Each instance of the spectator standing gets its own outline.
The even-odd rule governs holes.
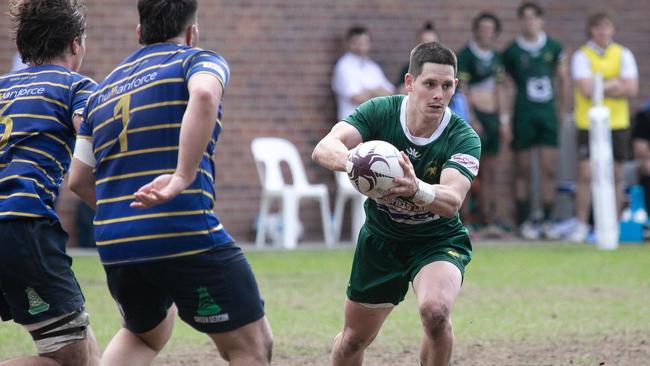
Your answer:
[[[549,236],[551,216],[555,201],[555,172],[557,160],[558,134],[558,114],[562,116],[565,110],[564,99],[568,98],[568,71],[567,64],[561,43],[547,36],[543,29],[543,9],[535,2],[523,2],[517,11],[521,32],[503,53],[503,61],[506,72],[513,79],[516,90],[512,120],[512,147],[515,153],[515,180],[516,222],[520,229],[521,236],[528,239],[540,239],[543,230]],[[543,218],[543,225],[531,216],[530,178],[531,174],[531,152],[534,148],[538,150],[541,164],[541,187]],[[561,92],[557,99],[554,84],[556,77]]]
[[[369,57],[372,45],[370,32],[363,26],[358,25],[350,28],[345,37],[347,51],[337,62],[334,68],[331,85],[337,100],[338,121],[342,120],[353,112],[358,105],[374,97],[390,95],[395,91],[395,87],[390,83],[379,65]]]
[[[587,32],[589,40],[574,53],[571,62],[571,72],[574,83],[575,109],[575,121],[578,131],[577,140],[579,161],[576,198],[576,213],[577,223],[568,238],[573,241],[584,241],[587,237],[590,229],[588,224],[591,202],[591,169],[589,159],[589,123],[588,112],[592,105],[591,99],[593,91],[593,75],[597,73],[602,75],[603,79],[604,98],[603,103],[610,111],[610,127],[612,131],[612,142],[614,162],[615,185],[618,213],[621,211],[623,189],[622,184],[622,163],[625,158],[628,144],[628,133],[630,121],[628,99],[638,95],[638,70],[634,56],[630,50],[613,41],[616,29],[615,16],[610,10],[597,10],[587,17]]]
[[[506,235],[497,216],[497,206],[499,201],[496,189],[496,161],[502,137],[507,138],[509,134],[507,116],[501,122],[500,109],[500,98],[502,94],[501,86],[504,79],[504,71],[500,56],[495,49],[495,42],[501,30],[501,25],[497,16],[489,12],[481,12],[473,19],[472,26],[473,39],[458,54],[458,77],[461,89],[465,90],[468,103],[471,108],[470,116],[481,138],[481,166],[479,199],[480,219],[481,223],[486,225],[485,235],[502,237]]]

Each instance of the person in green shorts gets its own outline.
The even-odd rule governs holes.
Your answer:
[[[501,140],[510,137],[506,119],[501,124],[500,105],[500,97],[504,95],[501,87],[505,77],[503,66],[499,55],[495,49],[495,42],[501,30],[501,24],[497,16],[489,12],[481,12],[472,20],[472,29],[473,37],[463,49],[458,53],[458,77],[461,88],[466,91],[467,97],[472,113],[472,124],[480,135],[482,145],[480,187],[478,196],[480,215],[478,224],[485,225],[483,233],[492,237],[504,237],[508,235],[500,225],[501,223],[497,216],[499,203],[496,178],[497,158]]]
[[[400,162],[406,176],[394,179],[396,185],[383,198],[366,200],[365,207],[367,217],[359,235],[347,292],[343,330],[333,340],[332,365],[361,365],[365,349],[374,339],[391,310],[404,299],[410,283],[414,289],[423,331],[420,360],[423,365],[448,365],[452,354],[453,336],[451,320],[451,309],[460,290],[465,267],[471,259],[472,249],[468,233],[460,221],[458,211],[478,171],[481,149],[480,138],[466,122],[451,112],[447,106],[456,88],[456,57],[452,51],[437,42],[419,44],[411,51],[409,68],[405,81],[407,94],[374,98],[361,105],[354,113],[337,123],[315,148],[312,157],[320,165],[334,171],[344,171],[352,149],[364,141],[381,140],[391,143],[402,152]]]
[[[524,2],[519,7],[517,13],[522,33],[503,51],[502,58],[506,72],[511,76],[516,88],[512,131],[513,135],[512,146],[515,153],[515,190],[517,214],[517,221],[522,237],[529,239],[540,239],[542,227],[539,222],[531,222],[530,211],[530,193],[531,149],[538,149],[541,163],[541,183],[544,232],[548,234],[550,227],[549,222],[555,202],[555,171],[557,167],[558,127],[558,115],[563,116],[565,110],[564,101],[569,97],[568,70],[567,61],[560,43],[546,35],[543,30],[543,9],[535,2]],[[559,84],[560,95],[556,99],[556,91],[553,84],[556,77]]]

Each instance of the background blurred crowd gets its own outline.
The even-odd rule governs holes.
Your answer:
[[[451,107],[478,131],[484,144],[481,176],[463,210],[464,221],[480,236],[500,238],[515,235],[531,239],[565,237],[581,242],[589,234],[589,194],[584,115],[589,95],[589,82],[594,65],[611,80],[609,95],[616,103],[617,119],[612,123],[619,187],[635,182],[636,173],[625,180],[625,161],[632,173],[640,172],[640,183],[650,183],[650,135],[643,129],[650,121],[639,100],[650,91],[642,86],[637,97],[638,79],[649,71],[641,60],[650,56],[650,49],[643,40],[649,28],[641,15],[650,11],[650,5],[631,1],[618,3],[617,14],[600,8],[608,3],[593,1],[527,3],[491,1],[469,2],[457,5],[415,1],[401,7],[378,0],[375,7],[340,2],[296,5],[281,1],[270,4],[236,4],[220,1],[198,16],[202,26],[202,45],[226,55],[233,65],[233,85],[224,101],[224,133],[216,159],[221,179],[217,209],[238,241],[249,241],[252,236],[250,223],[257,212],[259,185],[248,145],[253,136],[274,135],[290,138],[302,152],[310,150],[318,138],[357,104],[371,97],[400,91],[409,50],[419,42],[437,39],[458,51],[460,87]],[[127,27],[136,16],[132,9],[123,9],[111,1],[89,2],[88,52],[83,72],[100,80],[128,51],[126,39],[135,38],[135,31]],[[91,217],[69,192],[63,192],[58,208],[73,243],[88,244],[88,226],[75,224]],[[357,86],[343,85],[355,81],[352,75],[337,79],[339,65],[344,61],[364,64],[357,70],[362,79]],[[305,233],[320,232],[317,209],[304,211]],[[311,180],[333,183],[334,177],[305,161]],[[11,63],[12,41],[7,38],[2,43],[7,70]],[[552,222],[572,218],[574,231],[562,231]],[[618,60],[614,67],[602,66],[600,59]],[[637,121],[633,140],[629,140],[630,121]],[[98,20],[96,14],[108,15]]]

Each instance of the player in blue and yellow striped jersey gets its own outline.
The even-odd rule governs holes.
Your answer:
[[[85,51],[85,8],[77,0],[26,0],[12,2],[10,6],[10,18],[14,22],[16,43],[22,59],[29,67],[0,77],[0,314],[3,320],[13,319],[27,329],[34,339],[39,356],[12,360],[8,364],[50,364],[53,360],[63,365],[93,365],[99,362],[99,352],[83,308],[84,298],[70,266],[72,260],[65,253],[67,234],[63,231],[53,208],[62,180],[70,164],[75,137],[86,100],[96,86],[94,81],[72,70],[79,70]]]
[[[217,54],[194,47],[198,37],[196,0],[140,0],[137,7],[140,15],[139,36],[143,47],[133,53],[112,71],[89,98],[76,148],[70,179],[71,188],[96,209],[95,230],[98,249],[107,274],[109,290],[119,304],[124,320],[124,328],[118,332],[104,352],[103,361],[107,364],[132,364],[133,359],[151,361],[171,335],[175,308],[184,321],[212,338],[223,356],[233,364],[264,365],[270,363],[271,335],[256,282],[247,260],[223,227],[213,209],[215,168],[212,157],[221,127],[221,99],[230,77],[227,61]]]

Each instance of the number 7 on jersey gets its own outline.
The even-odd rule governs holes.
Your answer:
[[[130,95],[125,95],[119,99],[115,105],[114,110],[114,120],[121,119],[122,123],[122,130],[118,136],[120,147],[120,152],[125,152],[128,150],[127,127],[128,122],[130,113]]]

